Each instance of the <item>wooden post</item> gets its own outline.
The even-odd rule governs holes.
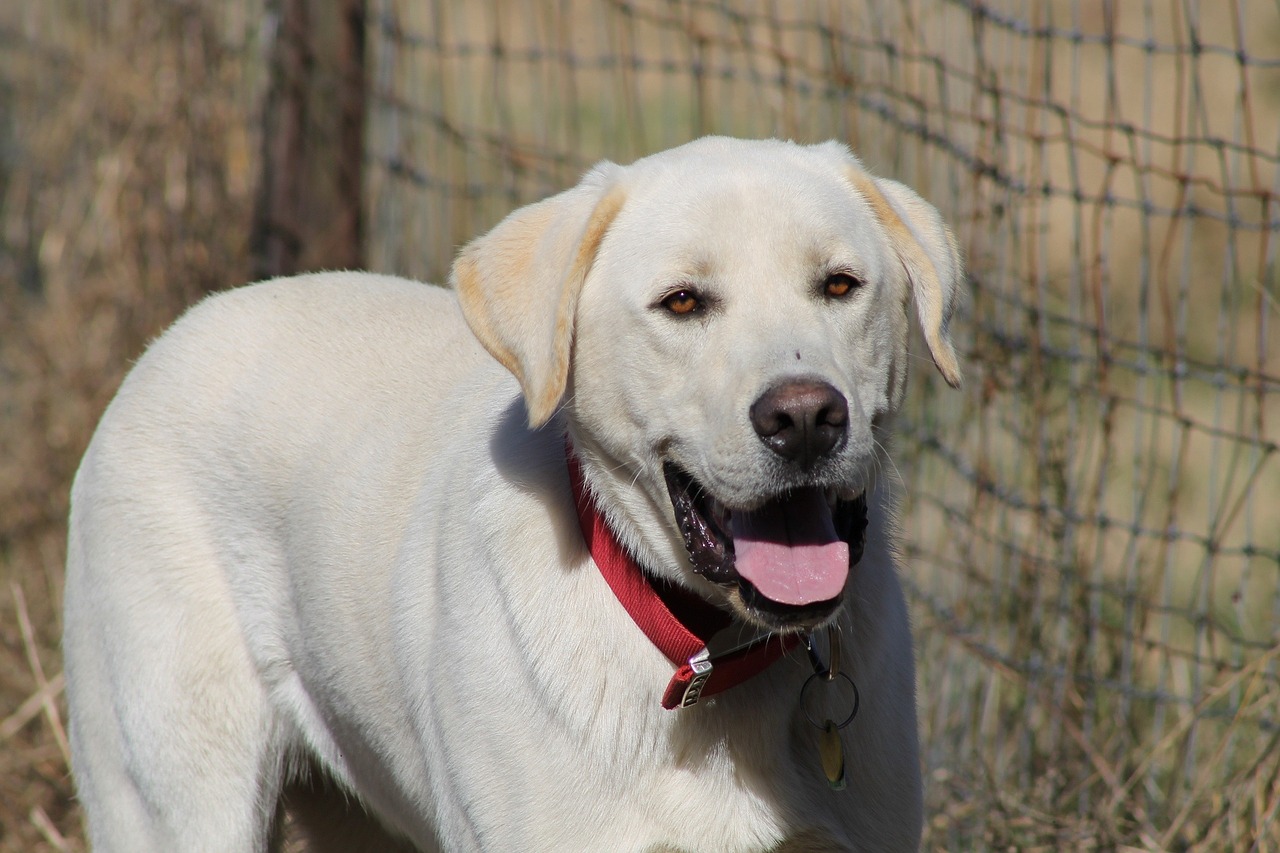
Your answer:
[[[263,169],[252,242],[255,278],[265,278],[318,269],[359,268],[363,261],[363,143],[366,100],[365,35],[365,0],[277,0],[279,22],[263,125]]]
[[[296,273],[303,238],[299,216],[304,151],[303,136],[306,121],[307,57],[305,52],[308,42],[307,0],[279,0],[277,30],[263,125],[263,170],[253,232],[254,272],[257,279]]]
[[[339,128],[336,177],[339,215],[333,248],[334,256],[333,267],[352,269],[364,266],[364,232],[363,197],[364,147],[367,83],[365,28],[366,0],[342,0],[338,52],[339,84]]]

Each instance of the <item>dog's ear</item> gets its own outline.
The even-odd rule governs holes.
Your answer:
[[[961,256],[954,237],[935,208],[906,186],[892,180],[872,178],[855,165],[848,170],[854,186],[874,210],[909,278],[918,318],[935,365],[950,386],[960,388],[962,376],[950,332],[950,322],[963,293],[964,272]]]
[[[579,293],[608,227],[622,206],[623,193],[613,180],[618,167],[604,163],[591,172],[579,186],[513,212],[490,231],[467,245],[453,264],[451,279],[469,327],[491,355],[515,375],[521,385],[531,427],[541,426],[552,416],[564,395],[568,379],[575,313]]]

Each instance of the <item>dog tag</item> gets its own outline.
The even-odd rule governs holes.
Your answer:
[[[845,771],[845,764],[842,741],[839,730],[834,721],[827,719],[819,737],[819,751],[822,765],[830,787],[834,790],[844,790],[846,786]]]

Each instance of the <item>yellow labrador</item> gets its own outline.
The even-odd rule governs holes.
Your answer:
[[[903,185],[869,176],[844,146],[708,138],[623,166],[601,163],[574,188],[516,212],[460,253],[449,290],[376,275],[337,272],[269,282],[213,296],[189,312],[143,355],[103,418],[75,481],[69,543],[65,646],[75,776],[97,851],[259,851],[278,844],[284,801],[318,849],[548,851],[913,850],[922,819],[911,635],[893,560],[891,491],[882,480],[891,423],[905,390],[910,305],[944,379],[961,381],[948,327],[963,279],[955,243],[934,209]]]

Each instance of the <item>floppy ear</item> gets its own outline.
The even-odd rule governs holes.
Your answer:
[[[622,189],[608,184],[618,167],[602,163],[579,186],[513,212],[488,233],[466,245],[453,265],[451,280],[470,328],[491,355],[515,375],[522,388],[531,427],[541,426],[553,415],[566,390],[572,346],[574,318],[579,293],[606,231],[623,203]]]
[[[906,186],[892,180],[872,178],[855,166],[849,170],[852,183],[874,210],[909,278],[918,318],[934,363],[950,386],[960,388],[962,377],[950,332],[950,322],[961,297],[964,276],[961,256],[953,236],[935,208]]]

